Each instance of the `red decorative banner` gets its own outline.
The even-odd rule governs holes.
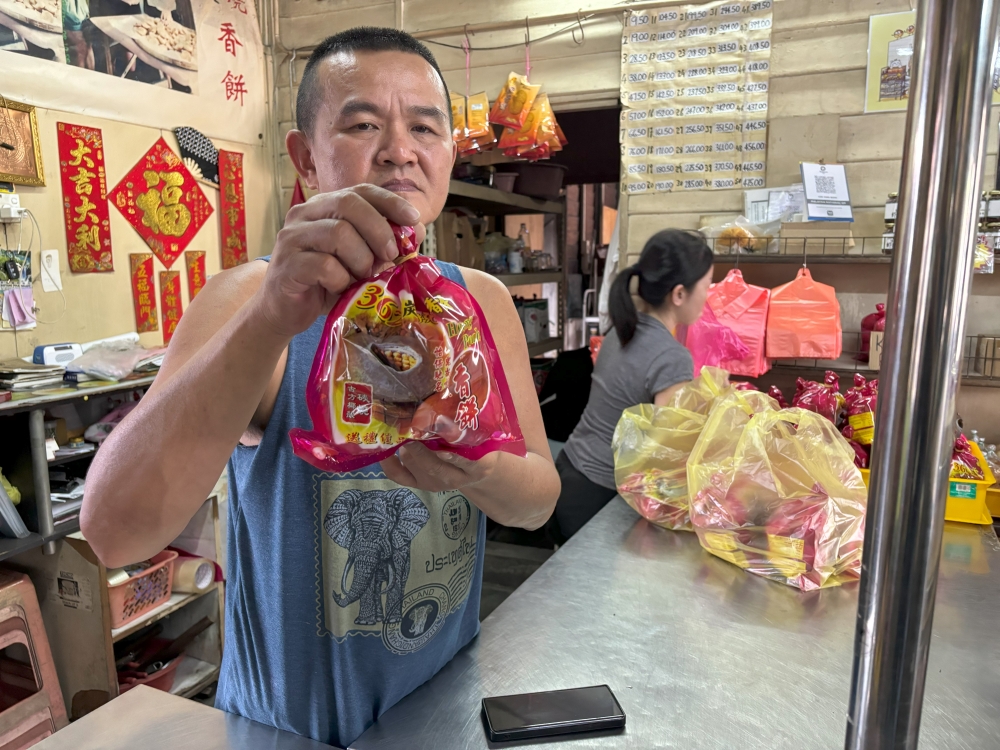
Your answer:
[[[169,344],[179,322],[182,314],[180,275],[179,271],[160,271],[160,291],[162,316],[164,320],[163,335],[163,342],[165,346]]]
[[[137,332],[142,333],[159,330],[153,279],[153,256],[149,253],[129,254],[132,288]]]
[[[126,219],[136,230],[165,267],[170,268],[213,211],[201,189],[181,160],[161,137],[113,190],[109,197]]]
[[[57,137],[69,266],[73,273],[113,271],[113,262],[102,134],[100,129],[58,122]]]
[[[189,295],[189,303],[194,299],[204,286],[206,282],[206,255],[204,251],[185,251],[185,259],[187,272]]]
[[[235,267],[248,261],[246,236],[245,197],[242,160],[242,153],[219,150],[219,159],[222,268],[227,269]]]

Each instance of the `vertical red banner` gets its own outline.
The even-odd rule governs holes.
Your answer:
[[[149,253],[129,254],[132,288],[137,332],[144,333],[158,330],[158,321],[153,280],[153,255]]]
[[[182,314],[180,275],[179,271],[160,271],[160,292],[162,317],[164,321],[163,332],[163,342],[165,346],[169,344],[179,322]]]
[[[206,282],[206,255],[204,251],[185,251],[185,259],[187,272],[189,295],[189,303],[194,299],[204,286]]]
[[[80,273],[113,271],[113,264],[106,177],[104,161],[102,133],[100,129],[58,122],[57,127],[57,138],[69,267],[72,272]]]
[[[245,196],[242,161],[244,157],[242,153],[219,150],[220,206],[220,217],[222,260],[222,269],[229,269],[247,262],[248,258],[246,237]]]

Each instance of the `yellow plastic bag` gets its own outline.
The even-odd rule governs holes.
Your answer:
[[[691,530],[686,466],[688,457],[704,425],[709,411],[720,395],[730,391],[727,373],[717,368],[705,367],[697,379],[680,389],[668,406],[658,407],[652,404],[641,404],[624,410],[613,437],[616,485],[623,499],[644,518],[667,529],[676,530]]]
[[[867,494],[850,446],[831,422],[818,414],[797,408],[778,410],[774,401],[760,393],[735,393],[722,400],[709,417],[688,461],[688,478],[691,497],[691,521],[703,547],[711,553],[756,574],[808,591],[859,578]]]

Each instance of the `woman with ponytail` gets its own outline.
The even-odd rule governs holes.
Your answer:
[[[563,488],[549,530],[555,541],[564,543],[617,494],[611,441],[623,409],[641,403],[666,404],[676,390],[694,377],[691,353],[672,336],[678,324],[693,324],[702,314],[712,277],[713,254],[699,233],[666,229],[653,236],[646,244],[637,263],[620,271],[610,288],[609,311],[614,328],[605,337],[594,369],[589,401],[580,421],[556,462]],[[633,293],[642,300],[642,311],[636,309]]]

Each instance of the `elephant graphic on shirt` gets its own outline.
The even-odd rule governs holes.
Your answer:
[[[335,603],[344,609],[360,599],[360,611],[354,622],[358,625],[373,625],[380,622],[396,623],[401,621],[403,596],[410,569],[410,554],[411,542],[428,521],[429,511],[421,499],[411,490],[402,487],[389,490],[348,490],[339,495],[324,518],[324,529],[334,542],[349,552],[340,582],[344,594],[332,593]],[[385,607],[383,612],[382,599],[384,593]]]

